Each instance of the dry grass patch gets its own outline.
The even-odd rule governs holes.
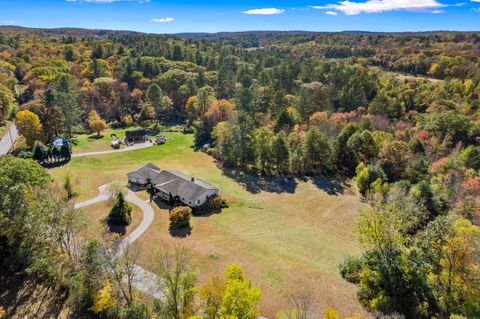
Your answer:
[[[108,201],[97,203],[81,208],[80,211],[86,216],[87,220],[87,225],[86,234],[88,238],[101,238],[102,234],[108,231],[109,233],[109,226],[106,221],[108,214],[110,210],[110,205]],[[132,212],[132,223],[125,228],[124,236],[128,236],[141,222],[143,218],[143,212],[137,205],[131,204],[133,209]],[[119,229],[115,229],[115,231],[119,231]]]

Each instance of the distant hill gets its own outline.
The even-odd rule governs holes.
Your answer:
[[[62,28],[32,28],[16,26],[8,26],[0,26],[0,32],[11,33],[26,33],[38,35],[57,36],[85,37],[100,37],[100,38],[112,36],[135,35],[139,35],[143,33],[139,32],[124,30],[116,30],[94,29],[72,28],[68,27]]]
[[[452,33],[452,34],[461,33],[477,33],[475,32],[435,31],[421,32],[378,32],[358,31],[324,32],[295,30],[291,31],[249,31],[209,33],[203,32],[190,32],[170,34],[146,33],[134,31],[124,30],[89,29],[65,27],[61,28],[33,28],[17,26],[0,26],[0,32],[16,34],[32,34],[38,36],[45,36],[72,37],[83,38],[87,37],[106,38],[113,36],[140,36],[144,35],[153,36],[165,36],[172,37],[183,40],[197,40],[218,41],[241,48],[253,49],[267,46],[281,42],[287,42],[294,45],[313,41],[319,36],[325,36],[346,35],[355,36],[384,35],[395,36],[418,35],[426,35]]]
[[[200,39],[215,40],[232,38],[237,37],[249,37],[268,38],[272,38],[281,36],[304,35],[312,35],[321,33],[323,32],[305,31],[250,31],[230,32],[226,32],[208,33],[202,32],[198,33],[192,32],[181,33],[171,34],[174,36],[183,39]]]

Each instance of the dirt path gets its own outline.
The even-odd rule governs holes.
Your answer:
[[[153,209],[149,203],[137,197],[135,193],[128,189],[126,200],[141,208],[143,212],[143,219],[139,226],[129,235],[122,240],[120,252],[121,252],[146,232],[152,223],[154,218],[154,213]],[[136,265],[135,268],[135,272],[133,280],[133,286],[137,289],[147,294],[156,298],[161,298],[163,295],[159,284],[160,280],[156,274]],[[82,208],[100,202],[109,200],[110,197],[108,193],[108,183],[99,187],[99,194],[94,198],[75,204],[76,209]]]
[[[99,155],[109,154],[123,152],[131,151],[139,149],[147,148],[153,146],[153,143],[148,142],[144,142],[146,143],[136,144],[137,145],[127,147],[123,149],[115,150],[100,151],[94,152],[77,153],[73,153],[72,156],[73,158],[78,157],[92,156]]]

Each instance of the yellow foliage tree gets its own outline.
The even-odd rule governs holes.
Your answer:
[[[328,116],[326,112],[315,112],[310,116],[309,121],[310,125],[315,126],[319,126],[324,123],[328,121]]]
[[[93,305],[88,309],[94,313],[99,313],[104,311],[114,306],[115,304],[115,300],[113,294],[113,288],[111,284],[112,283],[107,282],[96,294],[94,298]]]
[[[42,131],[42,126],[40,122],[39,117],[34,113],[28,110],[17,112],[16,117],[16,124],[18,128],[20,134],[24,136],[26,140],[27,145],[31,148],[36,140],[40,139]]]
[[[123,115],[122,122],[126,127],[130,127],[133,123],[133,120],[131,115],[128,114],[124,116]]]
[[[15,102],[15,99],[13,94],[10,89],[1,84],[0,85],[0,121],[1,123],[10,112]]]
[[[201,288],[199,292],[200,302],[202,306],[203,312],[203,317],[206,319],[214,319],[219,317],[223,296],[225,289],[225,282],[222,278],[218,277],[214,277],[209,281]]]
[[[323,319],[340,319],[340,317],[337,311],[331,308],[327,308],[324,312],[323,315]]]
[[[440,263],[442,270],[436,278],[430,278],[441,285],[444,291],[444,296],[441,300],[448,312],[455,306],[457,298],[463,300],[464,305],[468,306],[474,304],[480,300],[480,289],[477,284],[480,277],[480,264],[479,260],[480,246],[480,227],[473,224],[468,219],[458,218],[453,222],[452,229],[452,234],[443,247],[442,256]]]
[[[226,274],[226,283],[222,301],[221,312],[220,319],[229,319],[238,318],[253,319],[258,317],[259,313],[259,307],[258,303],[260,298],[261,292],[259,288],[251,285],[250,280],[244,277],[242,267],[236,264],[232,264],[227,267]]]
[[[88,117],[88,121],[89,127],[91,131],[97,133],[97,136],[100,136],[100,133],[105,130],[107,126],[105,121],[101,119],[97,112],[95,110],[91,110],[93,111],[90,111]]]

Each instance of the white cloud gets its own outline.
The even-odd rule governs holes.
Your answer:
[[[332,11],[326,11],[325,13],[328,15],[334,16],[338,15],[338,12]]]
[[[281,14],[285,12],[285,10],[284,9],[272,8],[263,8],[259,9],[253,9],[241,12],[245,14],[256,15],[272,15]]]
[[[431,11],[431,13],[436,14],[441,14],[446,12],[443,10],[437,10],[439,9]]]
[[[436,0],[368,0],[365,2],[354,2],[346,0],[347,1],[341,1],[336,4],[328,4],[324,6],[309,6],[314,9],[333,10],[342,12],[347,15],[357,15],[361,13],[376,13],[388,11],[401,10],[423,12],[432,12],[441,8],[449,6],[445,4],[441,3]],[[460,6],[464,4],[456,4]]]
[[[153,22],[160,23],[167,23],[175,21],[175,19],[170,17],[167,17],[163,18],[158,18],[150,20]]]
[[[8,25],[13,25],[20,24],[21,22],[21,20],[5,20],[1,21],[1,24]]]

